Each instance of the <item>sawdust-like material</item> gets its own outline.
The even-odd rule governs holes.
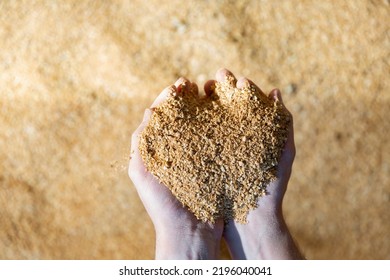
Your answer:
[[[264,90],[276,85],[282,90],[285,104],[294,117],[294,134],[297,153],[287,191],[283,203],[283,213],[292,235],[307,259],[390,259],[390,152],[390,39],[389,26],[390,2],[385,0],[339,1],[292,1],[255,0],[187,1],[171,0],[166,4],[156,0],[110,1],[5,1],[0,2],[0,259],[152,259],[155,251],[155,233],[153,225],[125,171],[118,173],[112,172],[111,163],[128,156],[130,135],[142,121],[142,111],[152,102],[162,85],[170,84],[179,76],[191,77],[199,86],[213,76],[218,67],[225,67],[233,72],[254,79]],[[229,258],[227,247],[222,245],[221,258]],[[126,158],[118,165],[128,165]]]
[[[213,222],[220,217],[226,220],[233,219],[244,224],[249,210],[256,208],[259,197],[265,195],[267,183],[276,178],[276,167],[287,137],[290,115],[281,103],[270,99],[252,85],[237,89],[232,77],[227,77],[225,82],[217,82],[213,94],[201,98],[187,83],[187,90],[182,90],[183,94],[170,96],[167,101],[154,110],[151,119],[140,138],[140,151],[147,169],[158,178],[160,182],[167,186],[183,205],[187,207],[200,221]]]

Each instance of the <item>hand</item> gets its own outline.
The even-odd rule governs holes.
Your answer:
[[[157,179],[150,173],[146,169],[141,158],[138,147],[140,134],[146,126],[153,112],[153,108],[158,106],[162,102],[171,94],[185,93],[185,90],[190,86],[197,91],[197,85],[181,77],[175,84],[168,87],[164,90],[160,94],[149,109],[146,110],[141,124],[133,134],[131,144],[131,157],[129,165],[129,175],[135,186],[142,202],[146,209],[154,225],[156,233],[156,259],[214,259],[218,258],[223,229],[223,223],[221,220],[213,224],[204,223],[200,221],[190,212],[175,198],[167,187],[159,183]]]
[[[291,236],[285,223],[282,213],[282,203],[290,176],[293,162],[295,155],[295,149],[292,118],[291,119],[288,138],[278,164],[277,175],[277,179],[267,186],[267,194],[259,199],[258,208],[250,211],[247,217],[248,224],[239,224],[232,220],[225,225],[224,236],[233,259],[301,259],[302,257]],[[250,84],[256,87],[258,91],[264,94],[253,82],[243,77],[237,81],[232,73],[225,69],[220,69],[216,75],[216,80],[220,82],[224,82],[227,75],[232,76],[236,82],[237,88],[242,88]],[[268,93],[268,97],[273,100],[277,100],[283,103],[280,91],[276,89]],[[206,92],[211,91],[215,81],[207,81],[205,88]]]

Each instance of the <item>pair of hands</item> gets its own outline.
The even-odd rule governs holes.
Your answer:
[[[131,145],[131,159],[129,165],[129,175],[134,184],[143,203],[154,225],[156,233],[156,259],[218,259],[221,239],[225,239],[233,259],[293,259],[302,258],[285,224],[282,213],[282,202],[290,176],[292,165],[295,155],[295,150],[292,121],[289,131],[289,135],[278,166],[278,178],[267,186],[267,195],[261,198],[258,208],[249,212],[247,218],[248,224],[239,224],[232,220],[225,224],[221,219],[213,224],[201,222],[173,196],[169,189],[163,185],[150,173],[146,170],[138,149],[139,135],[149,122],[152,110],[146,109],[142,122],[132,136]],[[181,78],[177,82],[163,90],[150,107],[155,108],[171,94],[177,93],[181,90],[180,85],[184,82],[190,83],[187,79]],[[225,81],[226,76],[231,76],[235,79],[237,88],[241,88],[254,83],[244,77],[237,81],[232,73],[225,69],[219,69],[216,74],[216,80],[221,82]],[[276,89],[269,93],[268,98],[282,102],[280,91]],[[211,94],[215,81],[211,80],[206,83],[204,87],[206,94]],[[193,87],[197,89],[197,85],[192,83]]]

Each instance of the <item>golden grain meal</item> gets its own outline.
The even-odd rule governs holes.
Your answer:
[[[140,152],[147,169],[176,196],[178,200],[201,220],[212,222],[219,218],[227,220],[233,218],[239,222],[245,222],[248,211],[257,207],[258,198],[265,194],[267,184],[276,177],[276,166],[287,137],[290,118],[288,112],[281,103],[271,100],[251,84],[243,88],[235,87],[233,79],[228,76],[224,82],[216,82],[213,92],[210,96],[199,96],[196,90],[189,85],[182,85],[182,93],[169,96],[167,100],[155,109],[147,126],[141,135],[140,142]]]

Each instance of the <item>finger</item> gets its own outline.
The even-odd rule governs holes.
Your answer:
[[[284,178],[288,180],[288,179],[290,175],[293,162],[295,158],[296,152],[294,136],[294,130],[293,119],[290,113],[290,121],[288,129],[288,134],[287,139],[282,152],[278,165],[278,175],[280,178]]]
[[[129,170],[128,170],[130,178],[132,178],[132,180],[137,180],[136,175],[142,174],[145,170],[144,166],[143,161],[139,152],[139,138],[143,130],[144,130],[148,123],[153,112],[149,109],[146,109],[144,114],[142,123],[139,126],[134,132],[132,135],[131,140],[131,150],[129,166]]]
[[[288,113],[290,119],[288,136],[286,144],[286,149],[287,147],[290,151],[291,150],[293,149],[295,152],[294,134],[293,123],[293,119],[292,115],[285,106],[283,102],[282,95],[282,94],[279,89],[273,89],[269,94],[269,98],[273,99],[272,100],[280,102]]]
[[[175,96],[177,93],[177,89],[175,85],[171,85],[171,86],[166,87],[159,95],[154,101],[151,106],[151,108],[153,108],[157,107],[163,102],[170,96]]]
[[[283,101],[282,96],[282,95],[279,89],[274,89],[269,93],[268,98],[273,101],[280,102],[280,103],[288,113],[290,117],[291,121],[292,120],[292,116],[288,109],[286,107]]]
[[[293,120],[291,113],[290,116],[290,121],[288,135],[283,153],[284,153],[288,154],[285,156],[286,158],[285,160],[292,163],[295,157],[295,152],[296,154],[295,147],[294,131]]]
[[[145,128],[143,124],[145,123],[143,122],[134,132],[131,137],[131,159],[129,160],[133,161],[133,160],[138,153],[139,155],[139,137],[144,128]]]
[[[242,77],[238,79],[236,83],[236,87],[240,89],[249,88],[251,86],[250,82],[247,78],[243,77]]]
[[[222,83],[225,82],[229,82],[232,86],[236,86],[237,79],[235,77],[233,73],[228,70],[224,68],[220,68],[216,73],[216,79],[217,81]]]
[[[273,89],[269,94],[269,98],[274,101],[278,101],[284,105],[282,98],[282,97],[281,93],[279,89]]]
[[[135,186],[139,185],[137,183],[140,179],[142,175],[145,171],[145,167],[139,151],[139,137],[141,133],[144,129],[146,125],[146,122],[142,122],[140,126],[136,129],[132,135],[131,140],[131,152],[129,166],[128,173],[134,184]]]
[[[142,122],[133,133],[131,139],[131,151],[132,153],[136,151],[138,151],[138,146],[139,136],[147,125],[151,116],[153,112],[151,109],[146,109],[144,113],[143,119]]]
[[[200,95],[199,94],[199,92],[198,87],[196,83],[191,83],[190,88],[191,95],[192,94],[196,96]]]
[[[146,109],[144,113],[144,114],[142,122],[148,122],[153,112],[151,109]]]
[[[285,106],[283,102],[282,95],[279,89],[273,89],[268,96],[270,100],[275,101],[280,103],[288,113],[290,119],[287,138],[278,166],[278,172],[280,175],[289,177],[289,175],[283,175],[285,172],[290,173],[292,164],[294,160],[296,152],[295,147],[293,120],[292,115]]]
[[[240,78],[237,82],[237,88],[241,88],[240,89],[247,87],[252,87],[255,91],[259,93],[264,94],[264,92],[251,80],[244,77],[245,78]]]
[[[206,82],[204,86],[204,89],[206,96],[210,96],[214,93],[215,89],[216,85],[215,87],[216,81],[214,80],[210,80]]]
[[[177,93],[183,95],[189,94],[191,91],[191,82],[187,79],[183,77],[181,77],[173,84],[175,85],[177,89]]]

